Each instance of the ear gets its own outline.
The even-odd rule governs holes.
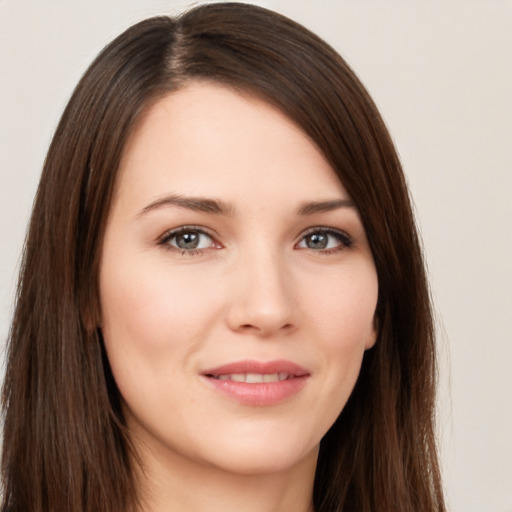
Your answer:
[[[81,319],[86,331],[90,333],[101,327],[101,313],[99,305],[96,301],[91,301],[82,308]]]
[[[88,313],[84,313],[82,316],[82,322],[85,328],[86,332],[91,333],[95,331],[97,329],[101,327],[100,323],[96,321],[95,320],[94,315],[92,315]]]
[[[365,344],[365,350],[368,350],[372,348],[376,343],[378,338],[379,332],[379,324],[378,320],[377,315],[375,315],[373,321],[373,325],[371,330],[368,336],[367,340]]]

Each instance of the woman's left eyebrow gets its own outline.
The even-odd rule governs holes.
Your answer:
[[[304,216],[313,215],[313,214],[326,212],[334,210],[341,208],[356,208],[355,203],[350,199],[340,198],[342,199],[338,199],[316,202],[309,202],[301,204],[297,211],[297,215]]]

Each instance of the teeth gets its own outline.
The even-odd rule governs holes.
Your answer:
[[[250,373],[230,374],[225,374],[216,376],[214,375],[213,377],[219,380],[229,380],[237,382],[254,383],[268,383],[281,381],[285,380],[289,378],[289,373],[279,372],[281,373],[267,374]]]

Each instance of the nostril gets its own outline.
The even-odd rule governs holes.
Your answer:
[[[269,335],[273,333],[281,331],[288,332],[294,329],[293,324],[287,323],[281,326],[261,323],[257,324],[248,324],[239,325],[239,330],[244,331],[253,331],[262,335]]]

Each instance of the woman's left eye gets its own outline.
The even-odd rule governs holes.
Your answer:
[[[184,254],[186,253],[193,254],[197,252],[211,247],[215,247],[215,244],[211,236],[206,233],[202,230],[194,228],[188,228],[184,227],[166,233],[159,243],[173,249],[180,251]]]
[[[316,228],[307,232],[296,246],[300,248],[309,249],[321,252],[336,252],[336,251],[351,247],[353,242],[348,235],[341,231],[323,228]]]

